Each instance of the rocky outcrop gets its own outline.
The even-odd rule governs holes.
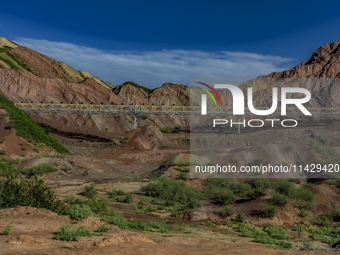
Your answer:
[[[256,79],[252,80],[240,85],[240,87],[246,96],[247,87],[253,87],[253,101],[255,106],[270,106],[272,101],[272,87],[300,87],[308,89],[311,93],[311,100],[305,105],[311,107],[340,107],[340,80],[337,78],[340,78],[340,40],[338,40],[333,42],[325,44],[316,50],[309,59],[288,70],[281,72],[275,72],[266,76],[262,76]],[[226,91],[224,91],[226,100],[228,102],[232,102],[230,94]],[[294,97],[305,96],[295,94],[290,96]],[[278,101],[280,102],[281,95],[279,90]]]
[[[312,55],[309,59],[290,69],[282,72],[276,72],[272,73],[267,76],[269,78],[299,78],[303,77],[326,78],[340,78],[340,39],[330,43],[327,43],[317,49]]]
[[[80,83],[73,82],[68,83],[59,78],[52,78],[40,77],[24,70],[18,69],[14,69],[0,68],[0,93],[4,95],[14,102],[18,102],[22,101],[29,102],[31,101],[36,102],[50,102],[57,103],[61,102],[68,103],[72,102],[77,103],[83,102],[88,103],[92,102],[99,105],[102,102],[109,104],[111,102],[118,104],[120,101],[116,95],[109,90],[97,84],[93,79],[89,78],[86,79]]]

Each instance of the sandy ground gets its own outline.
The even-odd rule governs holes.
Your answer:
[[[0,255],[5,254],[95,254],[105,255],[110,254],[217,254],[330,254],[325,251],[297,251],[302,244],[292,241],[294,251],[283,251],[267,248],[263,245],[254,243],[248,238],[241,237],[234,231],[227,229],[227,234],[210,228],[195,228],[185,232],[175,231],[165,234],[160,233],[123,231],[113,226],[112,230],[102,236],[82,237],[79,242],[69,242],[54,240],[53,235],[59,230],[62,225],[74,223],[68,216],[60,216],[47,210],[28,207],[19,207],[0,211],[0,230],[9,225],[13,225],[13,230],[9,236],[0,235]],[[101,195],[113,188],[135,193],[134,200],[138,199],[136,193],[140,191],[140,186],[146,184],[151,178],[150,174],[159,168],[162,163],[180,153],[188,153],[187,142],[187,134],[174,134],[172,138],[183,142],[177,146],[161,148],[162,142],[169,142],[162,137],[157,140],[150,136],[140,136],[132,134],[133,140],[129,140],[125,145],[112,145],[56,136],[71,152],[63,158],[32,158],[25,161],[20,167],[24,168],[41,162],[52,161],[58,165],[69,166],[71,170],[64,172],[56,172],[43,176],[44,182],[55,190],[59,198],[78,194],[82,187],[93,182],[97,184],[97,188]],[[317,206],[313,210],[321,212],[340,203],[340,197],[336,188],[329,185],[313,186],[317,194],[316,200]],[[279,213],[277,217],[267,222],[261,220],[261,224],[269,224],[280,225],[284,223],[292,224],[299,220],[293,208],[287,208]],[[159,220],[155,214],[142,215],[136,215],[131,207],[127,207],[118,203],[111,203],[112,208],[116,211],[121,211],[128,218],[136,218],[140,220],[151,221]],[[204,200],[203,207],[196,212],[197,220],[212,219],[216,216],[214,206]],[[250,212],[256,209],[262,201],[241,202],[234,205],[235,211]],[[76,224],[88,227],[91,231],[95,231],[98,226],[105,223],[98,218],[89,218]],[[12,144],[13,150],[23,153],[20,143],[26,144],[15,136]],[[187,220],[175,218],[179,222],[183,224],[188,229],[193,223]],[[199,187],[201,184],[197,179],[187,184]],[[318,243],[318,247],[328,249],[327,245]],[[3,145],[10,149],[9,138]],[[258,219],[251,217],[250,213],[246,216],[254,222]],[[26,153],[31,153],[32,149],[27,145]],[[158,147],[150,148],[151,144],[158,144]],[[10,136],[11,132],[2,135]],[[16,144],[20,148],[13,148]],[[335,201],[334,205],[330,201]]]

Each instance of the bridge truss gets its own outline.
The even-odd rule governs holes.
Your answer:
[[[134,129],[136,129],[138,124],[138,118],[141,114],[145,115],[201,115],[201,107],[197,106],[153,105],[112,105],[114,104],[106,105],[102,104],[98,105],[92,104],[67,104],[59,103],[61,104],[47,103],[20,103],[14,104],[20,109],[27,112],[46,113],[84,114],[102,114],[123,115],[125,114],[134,115]],[[339,119],[340,115],[340,109],[336,108],[308,108],[313,117],[319,117]],[[231,107],[210,107],[206,115],[213,116],[231,116],[233,115]],[[294,109],[289,111],[286,116],[306,116],[298,109]],[[274,113],[269,116],[281,116],[281,109],[278,107]],[[246,109],[245,115],[255,115]]]

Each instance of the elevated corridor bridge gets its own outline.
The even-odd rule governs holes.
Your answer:
[[[57,104],[51,103],[24,103],[23,102],[14,104],[19,108],[27,112],[50,113],[82,114],[126,114],[134,115],[134,129],[137,129],[138,119],[139,115],[143,114],[166,115],[201,115],[201,106],[196,106],[154,105],[114,105],[112,104],[108,105],[102,104],[98,105],[92,104],[67,104],[61,103]],[[319,116],[331,118],[340,117],[340,109],[336,108],[308,108],[312,115],[313,116]],[[232,108],[228,107],[210,107],[206,115],[215,116],[233,116]],[[298,109],[288,111],[286,116],[306,116]],[[278,107],[274,113],[269,116],[281,116],[281,109]],[[245,111],[245,115],[255,115],[246,109]]]

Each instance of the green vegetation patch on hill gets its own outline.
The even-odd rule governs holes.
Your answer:
[[[140,88],[147,92],[149,92],[152,90],[148,88],[143,86],[131,81],[127,81],[125,82],[121,85],[121,86],[129,84],[135,87]]]
[[[5,109],[10,118],[8,125],[8,127],[17,129],[17,135],[21,136],[25,138],[29,141],[33,141],[39,143],[43,143],[60,153],[64,153],[68,150],[60,144],[55,138],[46,133],[46,131],[30,118],[30,116],[26,113],[17,108],[15,105],[4,96],[0,94],[0,108]]]
[[[10,68],[15,69],[19,68],[20,69],[24,69],[28,71],[33,73],[31,69],[24,63],[20,61],[17,57],[10,52],[11,49],[13,49],[9,46],[2,46],[0,49],[0,60],[1,60]]]

